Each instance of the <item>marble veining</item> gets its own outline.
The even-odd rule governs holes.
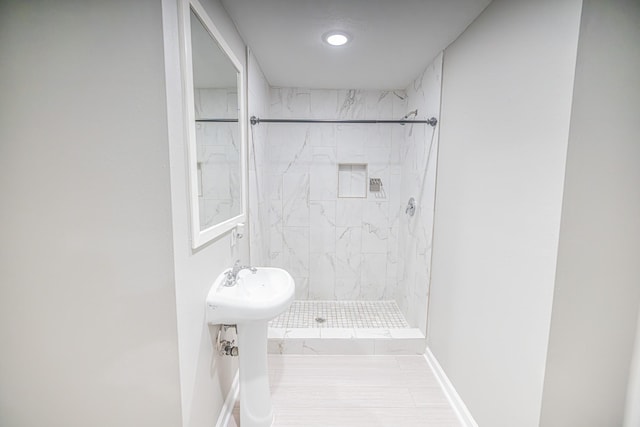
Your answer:
[[[282,249],[271,250],[271,262],[281,262],[283,267],[292,269],[297,276],[308,278],[308,295],[313,298],[380,298],[384,293],[384,286],[389,270],[395,270],[393,260],[397,259],[397,238],[388,246],[399,208],[390,206],[387,189],[391,189],[391,166],[400,166],[397,161],[400,142],[393,143],[393,137],[405,139],[403,133],[393,131],[390,125],[273,125],[269,129],[269,199],[282,199],[282,212],[270,208],[269,215],[280,215],[277,221],[272,221],[271,243],[283,241]],[[402,91],[324,90],[292,88],[271,88],[269,116],[329,118],[362,119],[385,119],[406,114],[407,95]],[[368,163],[371,173],[382,180],[385,192],[368,193],[365,199],[346,199],[337,197],[337,163]],[[303,265],[286,238],[280,235],[291,227],[309,227],[308,271]],[[382,271],[378,265],[375,274],[364,270],[364,260],[371,258],[372,254],[375,263],[385,265]]]
[[[341,119],[363,119],[366,110],[365,105],[365,98],[362,90],[340,90],[338,93],[340,107],[338,113],[338,117]]]

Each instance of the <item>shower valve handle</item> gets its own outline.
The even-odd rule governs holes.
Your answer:
[[[407,206],[404,212],[410,216],[414,216],[416,207],[415,198],[411,197],[408,202]]]

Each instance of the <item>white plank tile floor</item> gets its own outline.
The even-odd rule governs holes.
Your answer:
[[[361,355],[357,356],[315,355],[269,355],[269,373],[275,418],[274,427],[461,427],[460,423],[423,356],[399,356]],[[233,418],[229,427],[241,427],[239,421],[239,406],[243,403],[237,402]]]

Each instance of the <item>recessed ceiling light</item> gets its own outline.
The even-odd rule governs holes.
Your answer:
[[[322,35],[323,40],[330,45],[335,46],[342,46],[350,41],[350,37],[348,34],[341,31],[330,31]]]

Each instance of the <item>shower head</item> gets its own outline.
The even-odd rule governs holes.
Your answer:
[[[413,118],[417,117],[418,113],[418,109],[416,109],[406,114],[403,118],[403,120],[406,120],[410,118],[410,117]]]

